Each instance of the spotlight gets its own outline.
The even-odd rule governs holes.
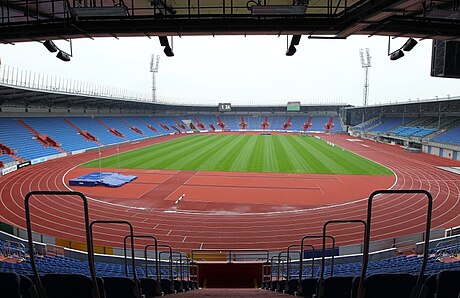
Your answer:
[[[300,39],[301,39],[301,35],[293,35],[292,39],[291,40],[291,45],[299,45]]]
[[[417,43],[417,41],[415,39],[411,38],[410,37],[402,47],[402,50],[407,51],[413,50],[412,49]]]
[[[397,60],[404,56],[404,52],[400,49],[395,51],[390,55],[390,60]]]
[[[166,47],[165,45],[164,52],[165,53],[167,57],[173,57],[174,55],[174,54],[171,47],[168,44]]]
[[[54,42],[50,40],[46,40],[43,44],[49,51],[53,53],[58,51],[58,47],[54,44]]]
[[[286,52],[286,56],[293,56],[295,54],[296,50],[295,46],[291,44]]]
[[[167,36],[159,36],[160,44],[162,46],[169,46],[169,42],[168,41]]]
[[[69,62],[71,59],[70,55],[60,50],[56,56],[59,59],[66,62]]]

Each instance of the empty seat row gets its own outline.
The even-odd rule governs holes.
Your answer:
[[[47,274],[39,278],[44,290],[39,290],[39,283],[32,281],[36,278],[33,276],[20,275],[13,272],[0,272],[0,297],[17,298],[34,298],[43,297],[40,293],[45,293],[47,298],[90,298],[97,297],[96,290],[90,277],[80,274]],[[192,290],[198,288],[197,282],[173,280],[175,281],[162,280],[160,285],[154,278],[140,278],[138,283],[133,279],[125,277],[98,277],[97,282],[99,298],[140,298],[142,294],[144,298],[158,297],[167,294]]]
[[[427,298],[458,298],[460,294],[460,271],[450,270],[446,270],[429,276],[425,276],[418,295],[414,295],[418,276],[411,274],[373,274],[366,277],[363,283],[362,294],[360,297],[371,298],[406,298],[410,297]],[[265,281],[262,287],[265,289],[308,298],[318,297],[327,298],[353,298],[358,297],[358,292],[360,277],[344,276],[332,276],[321,280],[317,278],[308,278],[301,281],[295,280]]]

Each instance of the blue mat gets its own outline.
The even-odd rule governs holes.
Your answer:
[[[70,186],[94,186],[101,185],[109,187],[118,187],[134,180],[138,177],[136,176],[123,175],[115,172],[93,172],[70,180],[69,183]]]

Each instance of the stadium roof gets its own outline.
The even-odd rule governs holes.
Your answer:
[[[285,0],[237,0],[229,1],[213,0],[189,1],[167,0],[133,0],[124,2],[119,0],[96,0],[92,1],[80,0],[67,1],[43,0],[20,0],[16,1],[1,1],[0,42],[9,43],[24,41],[40,41],[52,39],[87,38],[107,36],[164,36],[232,34],[269,34],[273,35],[298,34],[324,37],[328,35],[333,38],[345,38],[354,34],[400,36],[456,40],[460,40],[460,13],[458,9],[458,1],[446,0],[425,1],[421,0],[318,0],[314,1],[304,0],[289,1]]]
[[[77,110],[94,111],[100,111],[117,114],[132,113],[148,114],[153,113],[219,113],[217,105],[198,105],[163,103],[137,100],[132,98],[119,98],[90,94],[70,92],[64,92],[57,90],[41,90],[19,86],[15,86],[0,83],[0,117],[2,112],[9,111],[11,107],[21,109],[12,109],[20,113],[30,111],[35,108],[39,108],[43,111],[50,111],[72,113],[76,113]],[[286,105],[256,106],[247,106],[233,105],[231,111],[235,113],[275,113],[286,112]],[[317,104],[305,105],[303,103],[300,112],[318,112],[331,111],[338,112],[341,108],[351,106],[346,104],[327,104],[321,105]]]

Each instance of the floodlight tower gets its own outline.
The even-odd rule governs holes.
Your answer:
[[[366,48],[365,51],[366,52],[364,55],[364,50],[362,49],[359,50],[360,55],[360,59],[362,68],[364,68],[365,72],[365,78],[363,92],[363,106],[367,106],[368,104],[369,90],[369,69],[371,66],[371,57],[369,52],[369,48]]]
[[[152,53],[150,67],[150,71],[152,74],[152,101],[155,102],[156,102],[156,73],[158,73],[159,63],[160,56],[158,55],[157,55],[155,60],[155,55],[154,55]]]

